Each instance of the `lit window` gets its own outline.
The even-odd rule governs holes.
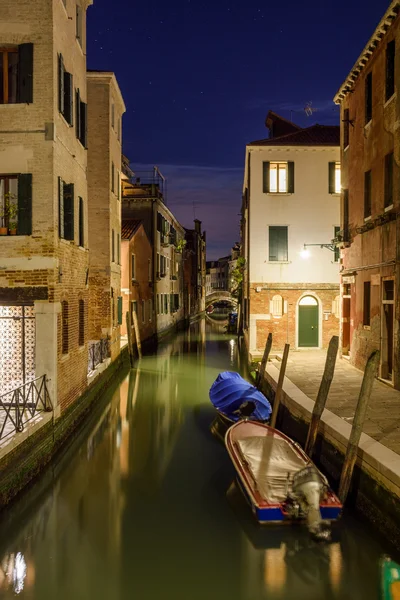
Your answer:
[[[286,162],[270,162],[270,193],[286,193],[288,190],[288,166]]]
[[[341,169],[340,162],[336,162],[335,165],[335,193],[339,194],[341,191]]]

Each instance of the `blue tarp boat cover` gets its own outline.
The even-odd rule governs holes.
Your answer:
[[[263,421],[268,420],[272,411],[270,403],[264,395],[254,386],[241,377],[239,373],[227,371],[219,374],[217,378],[211,387],[209,393],[210,399],[215,408],[234,421],[238,421],[241,417],[240,412],[241,407],[246,406],[246,402],[253,402],[255,406],[253,411],[247,418]]]

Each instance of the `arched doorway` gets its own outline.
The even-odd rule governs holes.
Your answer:
[[[305,296],[299,301],[298,322],[298,347],[319,347],[319,307],[317,299],[312,296]]]

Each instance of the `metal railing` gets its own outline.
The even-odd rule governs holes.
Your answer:
[[[103,339],[90,343],[88,350],[88,374],[96,369],[97,365],[101,364],[104,360],[110,356],[110,342],[109,338],[103,338]]]
[[[26,424],[35,417],[38,412],[49,412],[53,410],[46,384],[46,375],[43,375],[0,396],[0,439],[9,435],[15,432],[22,432]]]

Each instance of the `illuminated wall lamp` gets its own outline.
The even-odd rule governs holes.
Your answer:
[[[306,248],[310,247],[315,246],[322,248],[326,248],[334,252],[336,248],[336,245],[332,243],[326,244],[307,244],[305,243],[303,248],[300,253],[301,257],[304,258],[308,258],[310,255],[310,251]]]

